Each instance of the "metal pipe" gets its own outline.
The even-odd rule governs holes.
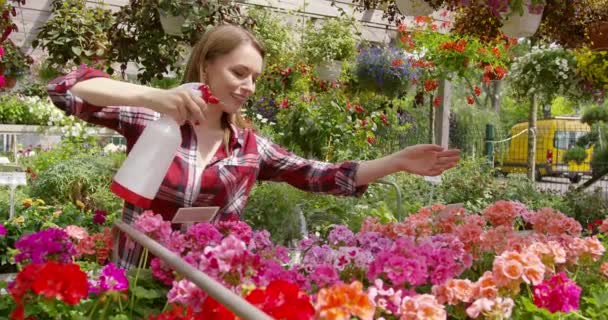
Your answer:
[[[122,221],[117,220],[113,223],[117,228],[124,232],[134,240],[147,249],[154,255],[168,264],[207,293],[217,301],[225,306],[240,318],[248,320],[250,319],[255,320],[259,319],[268,320],[273,319],[265,313],[202,272],[187,263],[178,255],[164,247],[154,240]]]
[[[383,179],[379,179],[375,181],[377,182],[376,183],[384,184],[393,186],[396,192],[397,203],[397,207],[398,219],[400,222],[403,217],[402,206],[402,194],[400,189],[398,185],[394,182]]]

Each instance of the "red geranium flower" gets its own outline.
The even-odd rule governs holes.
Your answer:
[[[475,102],[473,97],[469,95],[469,96],[466,97],[467,101],[468,104],[473,105],[474,103]]]
[[[281,280],[275,280],[268,285],[265,289],[254,289],[246,298],[246,300],[261,309],[275,319],[296,320],[303,320],[312,319],[315,313],[314,307],[312,305],[308,296],[299,289],[297,285]]]
[[[75,305],[79,303],[81,299],[88,295],[88,288],[87,277],[77,264],[61,264],[51,261],[43,265],[32,285],[32,289],[34,293],[45,296],[47,298],[61,300],[70,305]]]

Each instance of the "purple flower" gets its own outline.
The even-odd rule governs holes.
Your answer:
[[[7,229],[1,224],[0,225],[0,237],[4,237],[7,233]]]
[[[113,263],[109,263],[102,269],[98,280],[90,284],[90,292],[98,294],[109,291],[124,291],[128,289],[128,280],[126,276],[126,270],[116,267]]]
[[[355,240],[354,233],[347,227],[343,225],[336,225],[331,231],[328,236],[328,240],[329,244],[334,245],[343,245],[350,246],[355,244]]]
[[[95,210],[95,212],[93,218],[93,223],[100,225],[104,224],[106,220],[106,216],[107,214],[105,211],[101,210]]]
[[[339,276],[337,272],[333,266],[326,264],[320,264],[315,267],[314,271],[309,276],[311,282],[316,284],[318,289],[331,286],[339,282],[340,280]]]
[[[28,260],[32,263],[43,263],[47,261],[54,261],[62,263],[66,263],[71,262],[73,257],[76,253],[74,247],[67,234],[64,230],[56,228],[50,228],[23,237],[17,241],[14,247],[20,251],[15,257],[15,262],[20,263]]]

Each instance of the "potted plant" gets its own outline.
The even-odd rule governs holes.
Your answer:
[[[154,0],[132,0],[115,13],[115,23],[110,27],[108,32],[112,49],[110,57],[111,61],[120,63],[123,76],[129,62],[137,63],[140,67],[137,77],[139,81],[146,83],[155,78],[161,79],[171,73],[179,73],[190,47],[194,45],[207,27],[223,23],[237,23],[249,28],[252,24],[252,20],[241,14],[238,5],[232,2],[228,3],[212,1],[206,2],[197,0],[192,7],[180,7],[181,12],[189,12],[182,27],[183,36],[173,36],[166,33],[162,28],[159,11],[159,2]],[[133,45],[133,39],[137,39],[137,45]]]
[[[4,80],[3,87],[10,89],[14,87],[18,79],[27,73],[30,65],[33,61],[31,57],[27,56],[10,40],[6,40],[0,46],[0,50],[3,52],[0,55],[0,76],[2,76]]]
[[[517,38],[522,37],[528,37],[534,35],[538,29],[543,16],[545,1],[543,0],[511,0],[509,1],[488,1],[487,3],[494,12],[499,12],[502,18],[503,25],[500,29],[508,36]]]
[[[475,36],[453,33],[442,33],[434,31],[435,27],[428,21],[426,26],[422,26],[413,32],[408,32],[405,27],[400,27],[400,44],[417,56],[417,60],[414,64],[421,68],[422,84],[425,92],[432,92],[438,88],[438,81],[442,79],[462,78],[467,80],[471,91],[477,93],[472,83],[477,82],[481,79],[485,83],[495,80],[500,80],[506,75],[506,71],[511,58],[511,50],[513,43],[507,39],[502,38],[483,41]]]
[[[52,17],[41,27],[39,32],[32,44],[34,48],[40,47],[48,52],[48,59],[50,63],[62,67],[71,63],[78,65],[83,63],[96,65],[100,67],[105,66],[108,53],[111,47],[107,32],[114,21],[111,11],[100,7],[90,8],[86,7],[85,2],[80,0],[54,0],[51,5]]]
[[[187,7],[191,8],[194,4],[194,0],[160,0],[159,2],[158,11],[161,24],[163,29],[166,34],[178,36],[182,35],[182,27],[186,20],[186,15],[189,11],[183,9]]]
[[[417,69],[413,67],[412,57],[406,55],[402,48],[373,47],[361,49],[357,57],[355,71],[360,87],[381,92],[389,96],[396,96],[406,91],[411,83],[417,80],[418,76]]]
[[[584,97],[584,93],[581,89],[582,78],[577,74],[577,62],[573,53],[569,50],[559,47],[533,47],[529,53],[515,59],[511,67],[509,79],[511,89],[515,95],[523,98],[530,97],[534,97],[543,104],[547,104],[559,95],[569,98],[579,99]]]
[[[584,13],[584,22],[586,27],[586,34],[589,40],[588,43],[590,48],[594,50],[604,51],[608,51],[608,0],[586,0],[587,7],[581,8]]]
[[[322,22],[321,28],[315,28],[310,21],[309,25],[304,34],[302,44],[305,56],[310,63],[317,66],[317,72],[320,80],[333,81],[339,77],[343,61],[354,56],[356,47],[356,38],[354,30],[355,26],[354,22],[348,19],[328,18]]]
[[[13,31],[17,31],[17,26],[13,22],[11,17],[15,17],[17,14],[16,10],[13,4],[21,5],[25,5],[25,0],[0,0],[0,45],[4,42]]]
[[[575,0],[571,1],[547,0],[543,15],[543,20],[536,36],[536,40],[544,40],[550,42],[555,42],[566,48],[575,48],[588,47],[599,50],[606,50],[608,46],[605,41],[608,41],[608,30],[606,30],[606,21],[608,21],[608,0]]]
[[[455,12],[453,31],[459,34],[474,36],[482,40],[493,40],[501,37],[502,33],[500,28],[502,25],[502,19],[498,16],[494,14],[491,8],[484,4],[475,4],[473,3],[468,6],[464,6]]]
[[[247,16],[242,14],[240,6],[235,0],[220,0],[216,1],[196,0],[159,0],[157,9],[162,27],[165,33],[172,36],[182,36],[190,40],[193,45],[207,27],[225,22],[242,25],[250,28],[254,25]]]

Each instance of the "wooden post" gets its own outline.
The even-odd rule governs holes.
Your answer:
[[[436,112],[434,123],[435,123],[434,127],[435,139],[434,143],[439,145],[445,148],[448,148],[449,140],[449,124],[450,112],[451,90],[451,85],[449,81],[445,79],[440,80],[439,92],[439,96],[441,100],[440,106]]]
[[[538,102],[534,94],[531,99],[531,105],[529,114],[528,133],[528,177],[531,181],[535,181],[536,169],[535,163],[536,161],[536,128],[537,116]]]
[[[428,143],[433,144],[435,143],[434,127],[435,123],[434,118],[435,120],[435,107],[433,104],[434,96],[430,94],[429,99],[429,118],[428,139]]]
[[[502,80],[496,80],[492,81],[492,89],[490,90],[491,94],[491,104],[493,109],[496,114],[500,113],[500,107],[501,109],[500,100],[500,95]]]

